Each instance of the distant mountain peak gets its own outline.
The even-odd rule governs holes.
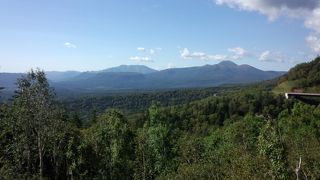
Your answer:
[[[129,65],[124,64],[120,65],[112,68],[123,67],[128,67],[129,68],[133,67],[137,67],[150,68],[148,66],[142,65]]]
[[[144,65],[121,65],[119,66],[110,68],[100,71],[103,72],[131,72],[136,73],[147,74],[155,72],[157,72],[157,70],[150,68]]]
[[[237,64],[232,61],[231,61],[225,60],[227,61],[222,61],[217,65],[221,65],[229,67],[234,67],[239,66]]]

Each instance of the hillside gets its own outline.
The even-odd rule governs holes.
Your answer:
[[[0,142],[0,160],[1,167],[0,176],[9,179],[36,179],[29,174],[44,176],[46,180],[54,176],[58,179],[68,179],[69,171],[77,179],[103,179],[108,176],[112,179],[296,179],[297,174],[293,170],[299,160],[302,164],[300,172],[304,174],[305,179],[319,179],[320,155],[320,127],[319,123],[320,109],[316,106],[307,105],[293,99],[285,99],[283,95],[276,96],[263,86],[249,86],[241,88],[223,88],[184,90],[99,97],[83,97],[79,96],[75,99],[66,98],[64,102],[58,102],[53,91],[49,91],[49,87],[42,72],[37,71],[36,75],[28,74],[29,79],[24,79],[24,86],[17,89],[17,94],[4,104],[0,104],[1,115],[0,127],[1,131]],[[38,137],[46,137],[43,160],[43,175],[38,175],[37,168],[42,159],[39,155],[38,145],[39,141]],[[24,164],[30,160],[30,167],[37,167],[33,169],[24,168]],[[31,148],[30,157],[24,155]],[[54,167],[60,171],[46,171]]]
[[[293,68],[286,74],[280,77],[278,83],[277,87],[274,90],[274,92],[279,93],[294,91],[303,92],[320,92],[320,57],[318,57],[312,61],[305,63],[299,64]]]

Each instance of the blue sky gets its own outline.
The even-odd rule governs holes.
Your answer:
[[[81,71],[94,70],[99,70],[123,64],[140,64],[159,69],[178,67],[198,66],[206,64],[215,64],[223,60],[231,60],[238,64],[248,64],[264,70],[287,70],[298,63],[310,60],[320,53],[320,36],[318,30],[320,26],[320,9],[317,3],[312,4],[314,0],[306,0],[310,4],[291,4],[292,0],[281,0],[282,4],[275,3],[271,0],[124,0],[30,0],[26,1],[16,0],[0,0],[0,72],[24,72],[32,68],[39,67],[46,70],[77,70]]]

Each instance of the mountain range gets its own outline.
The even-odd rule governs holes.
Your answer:
[[[77,72],[79,71],[68,71],[64,72],[50,71],[46,73],[51,85],[57,89],[62,90],[80,91],[81,90],[123,90],[146,89],[184,88],[193,87],[207,87],[218,86],[224,84],[239,84],[248,83],[271,79],[280,76],[286,72],[268,71],[263,71],[248,65],[238,65],[230,61],[223,61],[218,64],[212,65],[206,65],[197,67],[179,68],[166,69],[158,71],[142,65],[124,65],[99,71]],[[24,74],[19,73],[0,73],[0,85],[8,89],[12,89],[15,88],[15,80]]]

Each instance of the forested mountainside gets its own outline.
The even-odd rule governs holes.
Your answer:
[[[195,101],[165,106],[155,102],[148,108],[139,113],[127,115],[116,109],[107,109],[101,113],[95,113],[88,118],[89,123],[84,126],[78,115],[77,107],[71,112],[59,105],[42,71],[32,71],[25,78],[18,81],[18,89],[11,101],[1,104],[0,123],[0,177],[7,179],[160,179],[314,179],[320,179],[320,107],[303,103],[294,99],[285,99],[282,93],[277,95],[264,86],[255,85]],[[312,86],[318,86],[317,81],[313,81]],[[311,64],[320,61],[316,58]]]
[[[298,65],[293,68],[286,74],[280,78],[278,85],[275,90],[279,92],[290,91],[314,92],[320,92],[320,57],[317,57],[316,59],[312,61],[307,63],[303,63]]]

